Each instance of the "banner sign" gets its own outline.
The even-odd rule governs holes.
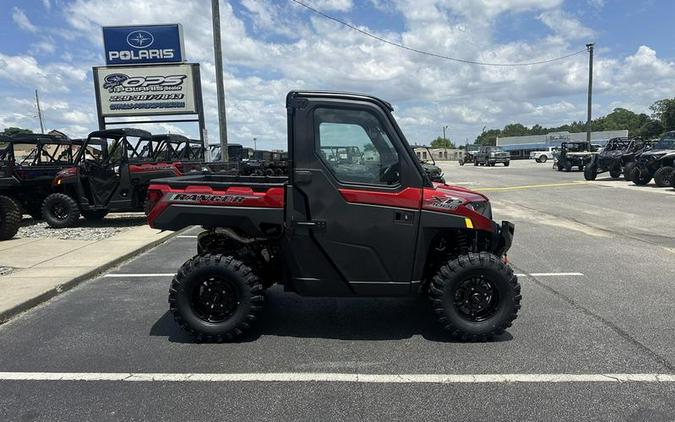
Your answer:
[[[156,25],[103,27],[103,37],[106,60],[106,64],[113,65],[150,64],[165,63],[179,63],[184,61],[183,35],[182,24],[170,24],[168,25]]]
[[[135,66],[123,67],[94,67],[94,80],[100,116],[106,117],[123,116],[162,115],[199,113],[196,95],[200,95],[199,72],[199,64],[177,64],[172,65]]]

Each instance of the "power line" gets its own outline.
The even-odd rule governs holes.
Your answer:
[[[562,60],[587,52],[587,48],[562,56],[538,61],[518,63],[498,63],[484,62],[469,60],[447,56],[410,47],[378,36],[369,32],[363,30],[349,23],[320,11],[309,5],[298,0],[289,0],[303,7],[320,16],[338,23],[371,38],[398,48],[417,53],[433,57],[467,64],[471,64],[485,66],[512,67],[527,66],[544,64]]]

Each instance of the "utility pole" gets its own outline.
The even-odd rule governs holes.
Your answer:
[[[448,127],[448,125],[444,125],[445,126],[442,126],[443,134],[443,138],[445,141],[446,137],[446,130]]]
[[[211,0],[212,6],[212,19],[214,47],[214,54],[216,77],[218,104],[218,119],[220,144],[221,150],[221,157],[223,162],[229,161],[227,142],[226,110],[224,92],[223,69],[222,49],[221,38],[220,21],[219,0]]]
[[[594,47],[594,43],[587,43],[586,46],[589,53],[589,67],[588,90],[587,119],[587,134],[586,138],[590,151],[591,145],[591,131],[592,109],[592,95],[593,73],[593,65]]]
[[[257,151],[257,139],[255,136],[253,139],[254,149],[254,151]]]
[[[35,95],[39,121],[41,130],[41,134],[44,134],[44,129],[43,120],[39,99],[38,90],[36,88],[35,92]]]

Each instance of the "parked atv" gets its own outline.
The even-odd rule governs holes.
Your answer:
[[[423,147],[426,148],[429,159],[425,158],[419,160],[422,166],[422,167],[432,182],[445,183],[445,180],[441,168],[437,166],[431,151],[428,147]]]
[[[605,172],[609,172],[612,178],[617,179],[622,175],[624,166],[629,162],[631,162],[634,155],[637,150],[642,147],[642,141],[638,140],[633,140],[626,137],[611,138],[602,150],[593,156],[590,162],[584,169],[584,176],[586,180],[595,180],[598,174]]]
[[[579,171],[583,171],[585,166],[590,162],[597,149],[595,146],[590,145],[586,142],[562,142],[558,152],[556,165],[558,171],[571,171],[573,167],[578,167]]]
[[[431,183],[398,126],[388,103],[373,97],[343,93],[293,92],[287,96],[290,166],[289,177],[200,175],[155,180],[148,189],[149,224],[155,228],[175,231],[194,224],[207,228],[198,238],[198,253],[179,269],[169,288],[169,306],[177,324],[203,341],[227,341],[242,337],[260,319],[265,299],[264,290],[279,282],[286,290],[307,296],[414,296],[425,293],[439,322],[453,337],[471,341],[484,341],[505,332],[517,316],[521,300],[520,286],[506,256],[513,240],[514,224],[493,221],[490,203],[485,196],[461,187]],[[357,151],[372,151],[367,160],[360,161]]]
[[[71,140],[67,138],[58,136],[37,134],[31,134],[15,137],[0,137],[0,240],[5,240],[13,237],[17,233],[23,213],[28,214],[37,219],[41,218],[41,206],[43,201],[51,192],[51,183],[56,174],[63,169],[73,165],[73,158],[79,150],[83,142],[82,140]]]
[[[632,181],[632,172],[635,166],[636,161],[638,160],[642,153],[646,152],[651,150],[658,140],[638,140],[633,141],[631,146],[622,158],[622,172],[625,180]]]
[[[639,185],[647,185],[653,177],[655,184],[659,187],[664,187],[671,186],[671,176],[675,168],[675,131],[671,131],[663,135],[650,151],[642,153],[636,162],[631,174],[634,184]]]
[[[90,220],[101,220],[110,212],[125,212],[144,211],[144,207],[147,188],[151,180],[155,178],[182,175],[182,163],[168,160],[161,152],[159,157],[155,157],[154,147],[160,144],[161,140],[153,137],[149,132],[137,129],[110,129],[93,132],[89,135],[76,157],[72,166],[57,173],[52,182],[52,192],[42,203],[42,213],[49,226],[57,228],[71,227],[76,225],[81,215]]]
[[[459,160],[459,165],[462,166],[465,164],[474,162],[474,156],[475,152],[479,150],[479,146],[477,145],[466,145],[465,153],[463,155]]]

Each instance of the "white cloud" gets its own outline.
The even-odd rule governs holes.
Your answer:
[[[37,32],[37,28],[33,25],[23,10],[16,7],[12,8],[12,19],[17,26],[23,30],[34,33]]]
[[[538,18],[558,36],[564,39],[573,40],[584,40],[591,41],[595,34],[592,30],[586,27],[575,18],[562,10],[557,9],[555,10],[550,10],[540,14]]]

